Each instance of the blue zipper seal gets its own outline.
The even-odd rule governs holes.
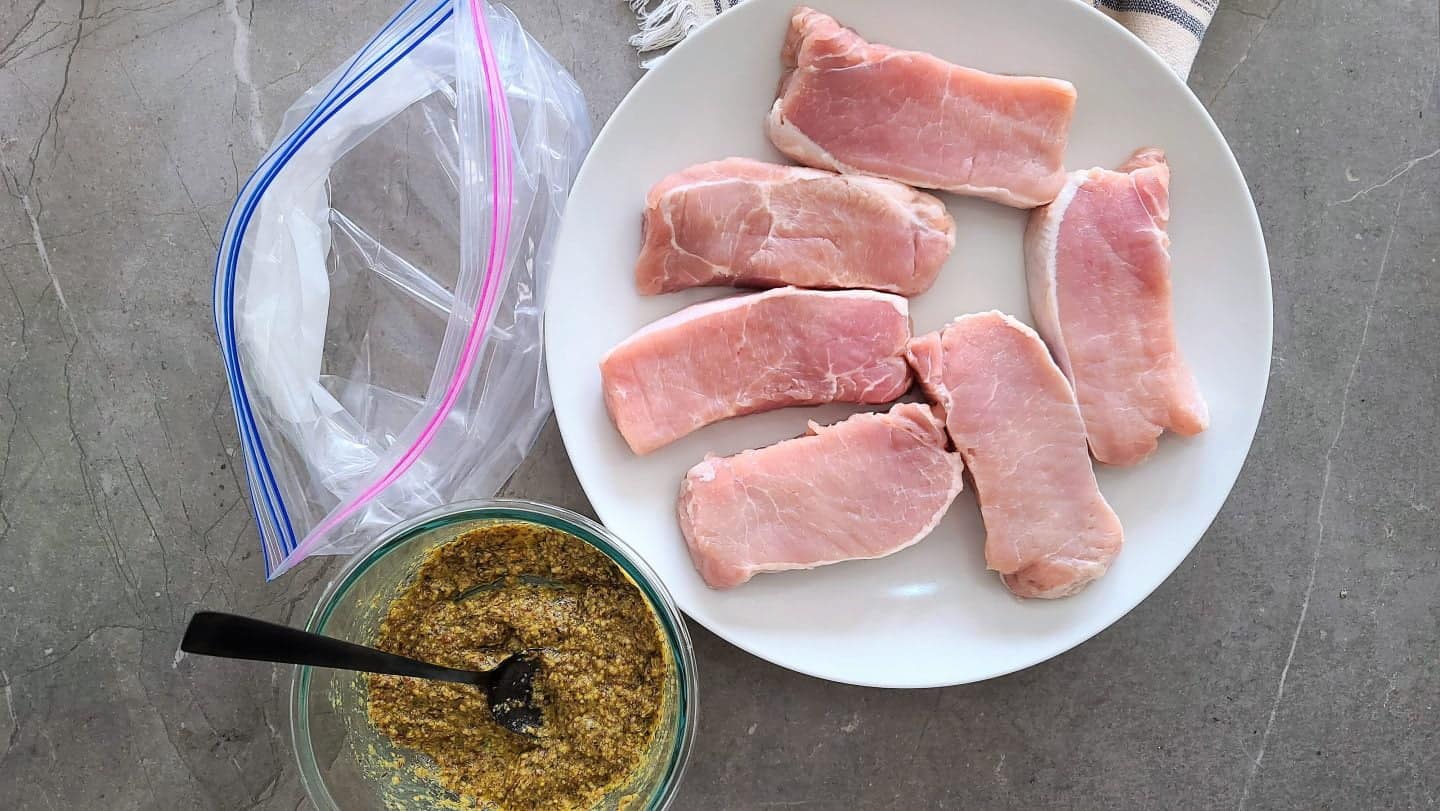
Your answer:
[[[271,151],[251,175],[227,218],[227,231],[230,235],[229,250],[216,254],[216,330],[220,336],[237,427],[246,452],[247,474],[252,496],[252,515],[266,547],[272,535],[281,561],[298,545],[294,529],[255,423],[235,344],[234,311],[234,289],[240,247],[259,199],[294,154],[323,125],[429,37],[454,15],[449,3],[438,3],[396,40],[345,83],[366,52],[398,23],[420,0],[411,0],[360,50],[333,87],[279,147]],[[379,70],[374,68],[433,20],[429,27]],[[274,533],[268,532],[255,499],[263,500]],[[273,576],[272,555],[264,554],[267,579]],[[443,8],[445,13],[434,19]]]

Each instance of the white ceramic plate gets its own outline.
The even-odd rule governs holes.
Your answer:
[[[1102,490],[1124,523],[1127,544],[1108,574],[1075,598],[1028,602],[1012,597],[984,566],[982,522],[968,487],[930,538],[888,558],[757,577],[732,591],[710,591],[692,568],[673,510],[683,472],[709,452],[725,455],[799,435],[809,419],[832,423],[856,409],[839,406],[783,410],[712,425],[647,457],[633,456],[609,421],[602,401],[598,363],[604,352],[640,327],[693,302],[734,292],[723,288],[644,298],[634,292],[632,270],[639,249],[642,202],[651,183],[691,164],[735,155],[781,161],[762,133],[780,73],[779,52],[792,0],[749,0],[694,34],[637,84],[599,135],[575,186],[562,230],[548,305],[547,352],[557,418],[577,474],[599,517],[649,561],[690,616],[728,641],[784,667],[835,681],[887,687],[926,687],[971,682],[1015,671],[1061,653],[1101,631],[1143,600],[1178,566],[1215,517],[1242,466],[1261,411],[1271,352],[1271,297],[1264,241],[1246,184],[1223,138],[1197,99],[1143,44],[1104,16],[1076,0],[914,0],[880,3],[863,0],[814,0],[814,4],[875,42],[930,52],[958,63],[995,72],[1063,77],[1077,85],[1078,100],[1067,160],[1068,167],[1115,166],[1139,146],[1161,145],[1171,158],[1174,299],[1180,340],[1212,410],[1212,428],[1193,440],[1166,435],[1156,456],[1136,468],[1098,470]],[[946,197],[958,226],[957,246],[934,288],[911,302],[916,334],[937,329],[959,314],[996,308],[1029,320],[1022,266],[1023,212],[975,200]]]

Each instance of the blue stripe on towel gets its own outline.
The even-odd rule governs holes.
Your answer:
[[[1160,0],[1095,0],[1095,5],[1119,12],[1140,12],[1163,18],[1183,27],[1198,39],[1204,36],[1206,27],[1199,19],[1171,3]]]

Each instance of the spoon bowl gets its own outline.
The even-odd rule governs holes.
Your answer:
[[[526,650],[509,656],[487,674],[492,677],[486,694],[491,714],[500,725],[515,733],[530,736],[543,724],[543,711],[533,701],[533,680],[542,661],[538,650]]]

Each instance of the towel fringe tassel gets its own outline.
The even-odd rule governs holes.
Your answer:
[[[639,19],[641,29],[628,40],[641,53],[663,49],[678,43],[703,21],[695,6],[695,0],[663,0],[653,8],[646,9],[652,0],[629,0],[629,5]],[[655,61],[649,59],[647,67]]]

